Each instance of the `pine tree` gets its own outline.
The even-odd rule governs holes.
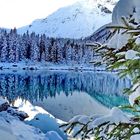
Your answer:
[[[39,61],[45,61],[46,59],[46,36],[45,35],[41,35],[39,45]]]
[[[92,136],[94,136],[94,140],[105,140],[103,139],[111,140],[109,139],[118,140],[130,140],[132,135],[136,135],[140,134],[140,131],[133,131],[136,130],[140,130],[140,94],[139,95],[140,89],[140,30],[139,23],[136,22],[134,18],[130,17],[131,18],[122,18],[122,20],[124,24],[120,26],[116,26],[108,27],[112,29],[113,29],[112,36],[111,34],[110,39],[115,36],[119,33],[120,37],[126,35],[127,43],[122,46],[120,46],[116,48],[113,46],[104,45],[98,44],[98,43],[93,46],[96,53],[96,54],[100,56],[100,59],[93,62],[96,65],[101,65],[105,64],[108,70],[118,70],[119,73],[121,77],[128,76],[130,76],[132,81],[132,87],[124,91],[130,95],[132,94],[137,95],[130,105],[123,107],[124,108],[136,113],[131,118],[130,116],[130,121],[126,122],[114,123],[110,122],[113,120],[109,120],[108,122],[103,122],[99,125],[92,126],[92,123],[94,123],[94,117],[88,119],[90,120],[85,123],[82,122],[83,118],[76,119],[76,118],[65,124],[61,127],[65,127],[65,131],[70,134],[75,127],[80,129],[76,132],[74,132],[74,137],[76,137],[80,135],[83,140]]]
[[[15,62],[16,52],[16,44],[17,46],[16,37],[16,30],[12,30],[12,28],[9,35],[8,33],[8,39],[7,37],[8,42],[9,52],[9,62],[13,62],[11,63]]]
[[[7,39],[6,38],[7,34],[3,34],[5,35],[2,35],[0,41],[1,39],[1,62],[7,62],[8,56],[8,50]]]
[[[31,33],[31,37],[30,35],[31,41],[31,60],[34,62],[38,62],[39,58],[39,36],[36,36],[35,33]]]
[[[72,63],[73,59],[72,56],[72,52],[73,46],[71,46],[70,41],[69,39],[65,44],[64,46],[66,49],[66,62],[68,65]]]

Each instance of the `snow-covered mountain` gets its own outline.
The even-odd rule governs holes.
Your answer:
[[[84,38],[84,42],[85,40],[88,45],[88,43],[91,44],[94,42],[97,42],[103,44],[108,42],[110,38],[109,37],[111,34],[111,32],[109,28],[106,27],[110,26],[111,22],[110,24],[105,24],[105,25],[101,27],[97,30],[91,35],[87,37]]]
[[[27,31],[27,30],[30,32],[35,32],[39,34],[46,34],[46,36],[51,37],[73,38],[83,38],[89,36],[99,28],[104,25],[111,22],[112,20],[112,12],[113,8],[118,0],[79,0],[72,5],[65,7],[62,8],[53,13],[47,17],[43,19],[40,19],[33,21],[31,25],[20,28],[18,30],[19,33],[23,33]]]

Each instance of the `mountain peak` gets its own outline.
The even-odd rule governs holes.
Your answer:
[[[111,22],[112,16],[112,10],[114,6],[116,0],[78,0],[77,2],[72,5],[65,7],[61,8],[47,17],[43,19],[35,20],[31,25],[23,27],[19,29],[18,30],[19,33],[23,33],[27,31],[27,30],[30,32],[35,32],[38,34],[46,34],[46,36],[51,37],[71,38],[83,38],[88,36],[92,34],[99,28],[105,24]]]

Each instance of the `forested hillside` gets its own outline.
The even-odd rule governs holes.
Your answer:
[[[12,63],[17,62],[15,63],[23,62],[27,62],[25,63],[32,62],[38,62],[47,63],[75,65],[76,64],[89,64],[92,59],[93,61],[94,53],[92,47],[86,45],[86,41],[82,40],[77,40],[58,38],[48,38],[44,35],[37,35],[34,33],[29,34],[28,32],[22,35],[17,34],[17,33],[16,29],[14,29],[9,32],[4,31],[1,33],[0,40],[0,62],[5,62]]]

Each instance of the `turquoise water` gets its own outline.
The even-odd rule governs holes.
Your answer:
[[[110,108],[124,104],[128,103],[127,97],[123,93],[123,89],[130,86],[130,81],[127,79],[119,79],[117,75],[112,73],[92,72],[71,72],[49,71],[43,71],[31,72],[25,71],[18,73],[16,72],[0,73],[0,95],[6,97],[10,102],[14,102],[18,98],[29,101],[36,105],[38,105],[44,108],[50,112],[55,116],[61,119],[62,117],[65,120],[70,119],[66,117],[70,114],[65,114],[65,110],[70,110],[71,108],[71,113],[70,117],[77,115],[76,112],[84,114],[84,110],[80,109],[80,102],[83,102],[85,109],[87,104],[87,109],[85,112],[86,115],[91,115],[90,110],[92,108],[94,109],[95,102],[106,108]],[[84,97],[86,104],[82,101]],[[70,107],[66,106],[66,104],[70,104]],[[93,107],[90,108],[90,102]],[[78,109],[74,112],[75,107]],[[57,110],[61,109],[61,111],[57,112]],[[59,106],[61,108],[55,108]],[[67,103],[63,102],[66,101]],[[56,101],[56,106],[55,104]],[[82,95],[82,99],[81,98]]]

